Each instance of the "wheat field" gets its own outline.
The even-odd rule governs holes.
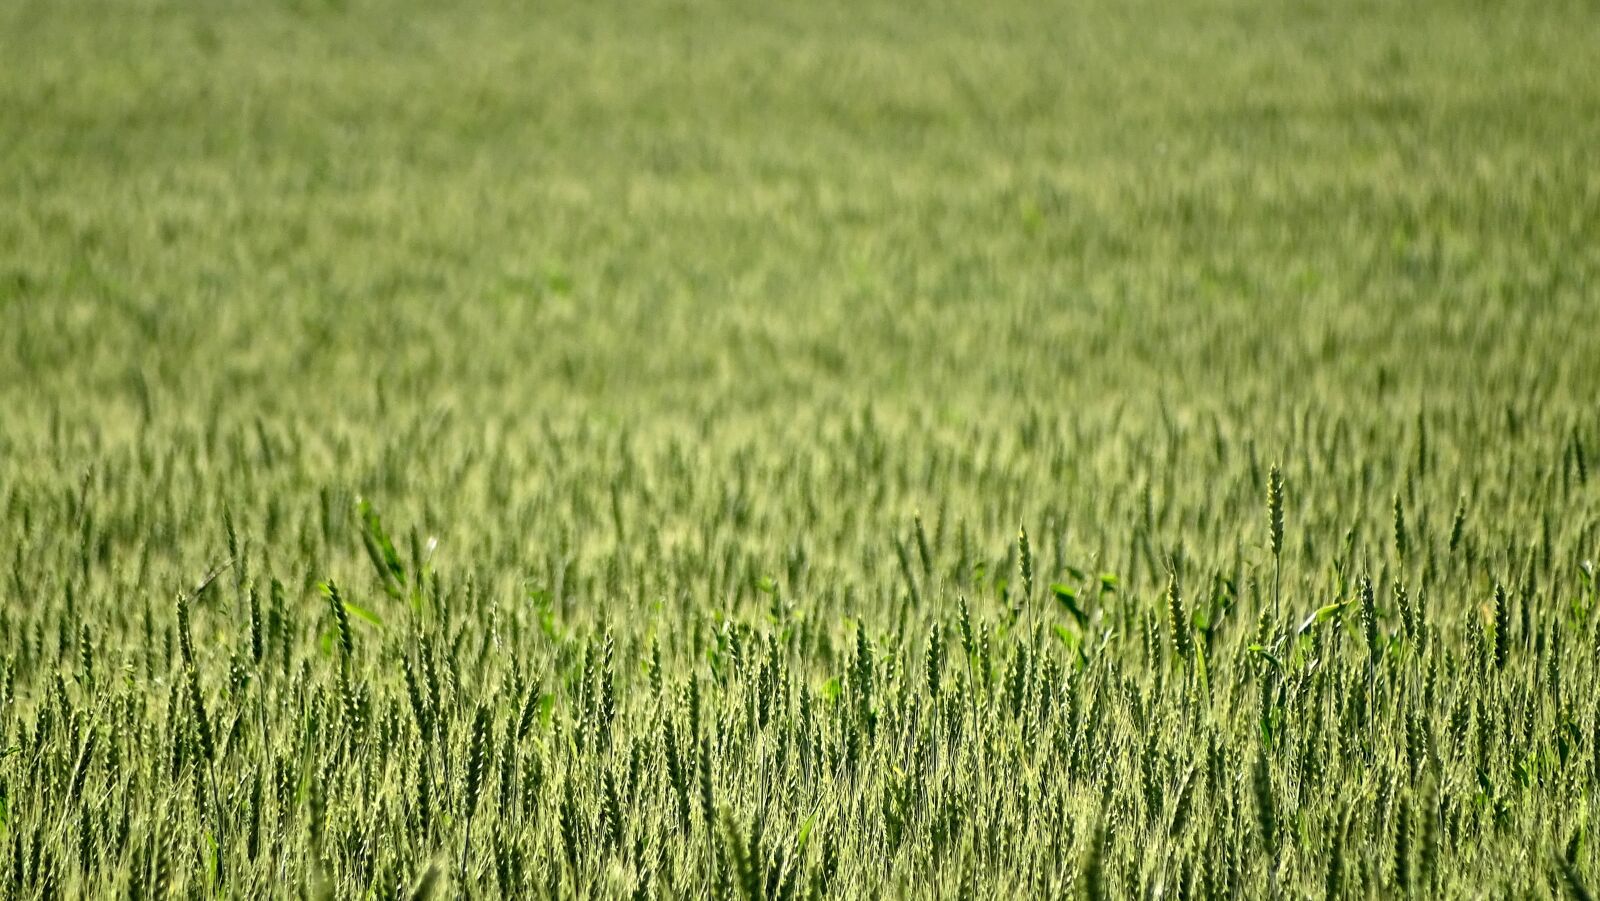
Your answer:
[[[1591,898],[1600,876],[1590,825],[1600,789],[1600,404],[1600,10],[1591,2],[1126,2],[734,3],[10,0],[0,18],[0,898],[1391,898]]]

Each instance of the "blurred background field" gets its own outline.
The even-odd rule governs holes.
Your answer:
[[[480,417],[554,408],[607,418],[784,417],[874,397],[887,409],[936,406],[957,417],[1045,402],[1058,409],[1168,398],[1173,405],[1294,404],[1349,390],[1412,415],[1430,387],[1440,408],[1464,398],[1511,400],[1558,380],[1576,397],[1597,388],[1581,345],[1598,255],[1600,101],[1592,71],[1600,33],[1592,4],[1038,4],[812,5],[777,12],[705,3],[399,5],[395,4],[7,3],[0,32],[0,160],[4,377],[9,402],[112,429],[148,398],[164,415],[229,409],[370,423],[378,382],[412,405],[452,404]]]

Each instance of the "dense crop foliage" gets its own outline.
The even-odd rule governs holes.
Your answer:
[[[978,897],[1578,897],[1600,883],[1592,821],[1600,783],[1599,376],[1594,328],[1600,282],[1600,21],[1589,4],[1094,3],[739,6],[706,4],[87,3],[16,0],[0,12],[0,898],[221,896]]]

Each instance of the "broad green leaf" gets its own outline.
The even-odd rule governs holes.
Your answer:
[[[1297,634],[1303,634],[1314,626],[1328,622],[1340,613],[1352,601],[1346,600],[1326,605],[1320,608],[1302,622],[1297,630]]]
[[[406,581],[405,571],[395,548],[384,529],[380,518],[367,499],[357,499],[357,511],[361,519],[363,544],[386,592],[396,599],[401,599]]]
[[[365,621],[374,626],[383,627],[383,621],[375,613],[347,600],[343,600],[342,603],[345,610],[349,613]]]

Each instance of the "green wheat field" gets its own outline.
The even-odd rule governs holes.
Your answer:
[[[1600,168],[1600,6],[1586,2],[1227,0],[864,3],[11,0],[0,5],[0,899],[113,898],[1537,898],[1600,891]]]

